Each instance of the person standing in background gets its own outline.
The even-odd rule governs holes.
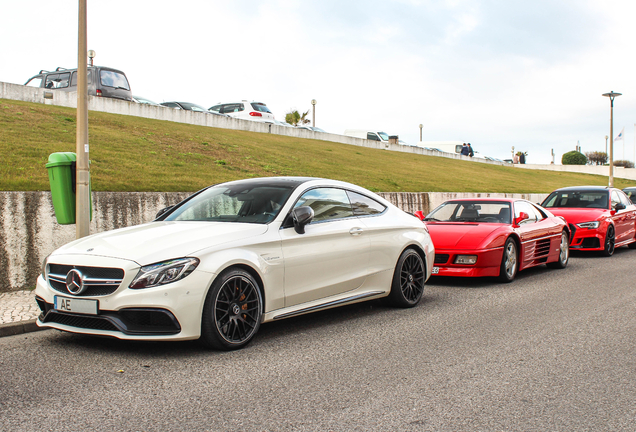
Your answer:
[[[460,154],[466,156],[470,155],[469,154],[469,150],[466,144],[467,143],[463,143],[462,145],[462,149]]]
[[[470,143],[467,144],[468,151],[468,155],[471,157],[475,156],[474,155],[474,152],[472,148]]]

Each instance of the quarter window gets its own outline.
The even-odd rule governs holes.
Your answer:
[[[305,192],[296,203],[295,207],[308,206],[314,210],[314,217],[313,221],[318,222],[345,218],[353,216],[353,211],[346,192],[342,189],[330,188],[317,188]]]
[[[100,79],[101,85],[116,88],[120,88],[126,90],[130,90],[128,82],[125,76],[121,73],[116,72],[107,70],[100,70]]]
[[[353,210],[353,215],[358,216],[364,216],[378,214],[383,212],[386,208],[384,205],[366,196],[350,191],[346,191],[348,196]]]

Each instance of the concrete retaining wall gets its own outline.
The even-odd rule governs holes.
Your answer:
[[[545,170],[563,172],[570,172],[600,175],[608,177],[609,175],[609,166],[576,165],[554,165],[550,164],[542,165],[515,164],[514,168]],[[614,167],[614,177],[623,179],[636,180],[636,168]]]
[[[56,220],[49,192],[0,192],[0,291],[7,292],[33,288],[37,277],[40,273],[42,260],[55,249],[76,239],[75,225],[59,225]],[[127,193],[93,192],[93,219],[90,226],[90,232],[95,233],[152,221],[158,210],[178,202],[190,195],[190,193],[163,193],[135,192]],[[492,196],[520,197],[538,203],[547,195],[543,194],[479,194],[457,193],[380,193],[383,197],[408,212],[422,210],[425,214],[446,200],[457,198],[477,196],[487,197]]]

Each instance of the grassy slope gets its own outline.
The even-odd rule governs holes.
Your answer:
[[[316,176],[349,181],[376,191],[425,192],[429,191],[506,192],[549,192],[561,186],[589,184],[607,185],[607,177],[581,174],[517,169],[443,158],[399,153],[328,142],[249,132],[202,127],[91,111],[89,115],[89,134],[92,186],[94,191],[194,191],[213,183],[249,177],[284,175]],[[49,190],[48,176],[45,165],[51,152],[75,151],[75,109],[0,99],[0,190],[13,191]],[[636,182],[616,179],[617,187],[634,186]]]

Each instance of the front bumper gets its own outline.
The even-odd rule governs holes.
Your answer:
[[[574,250],[589,251],[598,251],[604,249],[605,233],[600,231],[599,228],[578,228],[572,224],[569,224],[572,235],[570,243],[570,249]]]
[[[129,289],[128,287],[140,268],[137,264],[129,261],[100,257],[99,262],[100,267],[115,267],[124,269],[124,277],[116,290],[110,294],[75,296],[52,288],[42,275],[38,277],[35,292],[36,300],[42,311],[36,322],[38,326],[76,333],[115,337],[119,339],[136,340],[185,340],[200,338],[202,309],[209,286],[213,278],[212,274],[196,270],[185,278],[176,282],[152,288],[140,289]],[[70,313],[54,309],[54,297],[77,298],[98,301],[97,314]],[[73,256],[71,257],[55,257],[57,264],[94,265],[95,257],[88,258]]]
[[[503,254],[503,248],[494,248],[496,249],[478,250],[436,250],[435,267],[437,272],[433,276],[482,277],[495,277],[499,275],[502,256]],[[477,261],[474,265],[454,264],[454,260],[457,255],[477,255]]]

